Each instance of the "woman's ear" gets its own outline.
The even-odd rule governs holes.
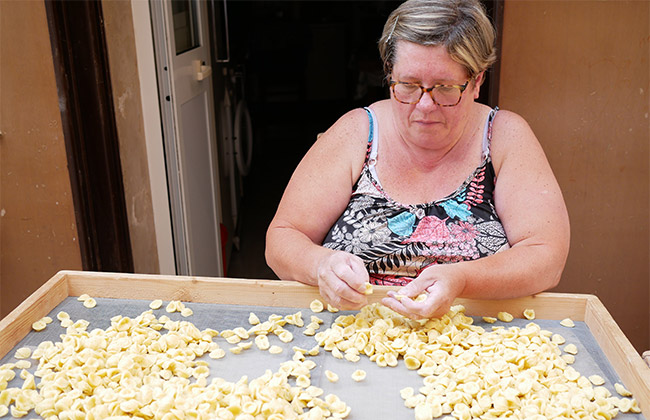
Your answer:
[[[474,99],[478,99],[480,91],[480,88],[484,80],[485,75],[485,71],[481,71],[475,78],[474,85]]]

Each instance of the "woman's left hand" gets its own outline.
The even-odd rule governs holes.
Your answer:
[[[421,272],[419,276],[397,292],[389,291],[387,297],[382,299],[382,304],[403,315],[413,319],[421,319],[438,318],[448,312],[455,299],[464,291],[465,281],[458,268],[460,263],[455,264],[432,265]],[[417,303],[414,298],[423,293],[427,294],[426,299]]]

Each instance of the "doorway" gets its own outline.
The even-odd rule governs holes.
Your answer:
[[[235,187],[224,173],[228,156],[224,156],[228,149],[219,140],[220,206],[227,237],[225,244],[225,275],[229,277],[277,279],[266,263],[264,256],[265,234],[293,170],[321,132],[325,131],[344,113],[356,107],[362,107],[389,96],[377,47],[386,17],[403,1],[399,0],[366,1],[362,0],[309,1],[301,0],[266,1],[260,0],[240,1],[230,0],[210,3],[228,25],[211,23],[212,61],[216,120],[222,120],[224,91],[228,83],[246,101],[252,124],[252,159],[246,176],[238,176]],[[481,91],[486,97],[478,99],[486,104],[496,97],[496,89],[490,89],[490,82],[498,79],[498,68]],[[489,13],[499,26],[498,0],[485,1]],[[223,137],[223,121],[219,121],[216,135]],[[227,50],[227,60],[223,60],[223,50]],[[237,194],[231,195],[230,188],[236,188]],[[232,217],[233,208],[237,215]]]
[[[231,64],[244,70],[249,106],[254,127],[254,150],[250,174],[243,179],[244,189],[240,214],[241,222],[239,227],[240,247],[233,248],[229,261],[228,276],[248,278],[277,278],[264,261],[265,233],[293,171],[318,134],[325,131],[344,113],[356,107],[362,107],[389,96],[377,47],[377,43],[388,15],[402,2],[393,0],[371,1],[316,1],[287,0],[283,1],[228,1],[228,10]],[[479,101],[485,103],[496,102],[498,67],[491,71]],[[496,0],[484,1],[488,13],[499,28],[502,5]]]
[[[319,134],[324,131],[346,112],[386,97],[382,67],[376,45],[386,18],[401,1],[295,1],[228,1],[228,17],[231,65],[245,74],[247,99],[253,123],[254,141],[252,162],[249,174],[244,178],[239,230],[240,248],[233,247],[228,265],[228,276],[247,278],[277,278],[264,260],[265,234],[293,170]]]

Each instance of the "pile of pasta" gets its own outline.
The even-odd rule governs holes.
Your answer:
[[[254,342],[259,349],[275,353],[283,352],[281,347],[268,345],[267,334],[275,334],[283,343],[293,340],[291,332],[282,327],[287,323],[302,324],[301,313],[285,316],[273,315],[263,323],[252,313],[249,322],[255,325],[248,329],[241,327],[220,332],[212,329],[200,330],[189,321],[173,321],[166,315],[156,318],[152,308],[134,319],[118,316],[112,318],[110,328],[88,330],[89,323],[83,319],[73,322],[64,311],[56,316],[66,329],[59,342],[43,341],[33,352],[27,347],[17,349],[15,356],[19,361],[0,366],[0,417],[8,413],[17,418],[27,415],[32,409],[43,418],[52,420],[137,419],[179,420],[183,419],[268,420],[299,419],[313,420],[345,418],[351,409],[334,394],[325,395],[321,388],[311,385],[310,372],[317,364],[304,358],[309,351],[295,351],[293,358],[281,364],[277,372],[267,371],[260,377],[250,380],[245,376],[233,383],[217,377],[207,380],[210,375],[209,361],[200,359],[204,355],[217,360],[227,354],[213,338],[220,336],[235,346],[228,348],[234,355],[251,348]],[[185,316],[193,315],[182,302],[172,301],[167,306],[167,312],[180,312]],[[7,383],[15,378],[17,368],[23,381],[22,388],[7,388]],[[34,330],[43,330],[52,320],[47,317],[34,323]],[[29,373],[30,358],[39,362],[34,374]],[[161,301],[153,301],[150,307],[160,309]],[[41,378],[37,386],[35,377]],[[317,348],[310,353],[318,354]]]
[[[572,367],[578,348],[563,338],[530,322],[524,328],[495,325],[489,331],[475,324],[461,305],[455,306],[442,318],[417,321],[406,318],[379,304],[371,304],[352,314],[339,315],[328,328],[321,330],[324,321],[316,315],[326,309],[322,302],[315,300],[309,305],[312,313],[307,324],[301,311],[284,316],[273,314],[263,321],[254,313],[249,314],[248,325],[220,331],[197,328],[192,322],[154,315],[163,305],[162,300],[154,300],[147,311],[132,319],[121,315],[113,317],[108,328],[90,330],[86,320],[73,321],[66,312],[59,312],[56,317],[65,331],[59,342],[43,341],[33,351],[26,347],[18,349],[14,355],[17,361],[0,366],[0,417],[9,413],[18,419],[32,411],[48,420],[143,419],[175,420],[179,419],[268,420],[301,419],[309,420],[344,419],[352,409],[335,394],[324,395],[323,389],[311,383],[311,372],[317,364],[309,357],[318,355],[321,347],[334,357],[355,363],[365,356],[382,368],[396,367],[400,362],[423,378],[420,389],[404,388],[400,393],[406,407],[413,409],[415,420],[442,418],[463,420],[508,418],[537,420],[586,418],[612,419],[620,412],[640,412],[637,402],[620,383],[613,386],[621,397],[616,397],[604,386],[605,380],[597,375],[585,377]],[[218,336],[229,344],[228,351],[236,355],[253,348],[275,354],[284,352],[283,345],[270,345],[269,336],[273,335],[282,343],[290,343],[295,338],[286,325],[303,328],[302,333],[315,339],[312,349],[292,346],[293,356],[275,371],[267,370],[262,376],[249,380],[247,375],[232,383],[211,373],[208,358],[221,359],[228,353],[215,340]],[[164,309],[169,313],[177,312],[186,318],[194,314],[181,301],[170,301]],[[484,317],[486,323],[513,321],[513,315],[501,311],[496,318]],[[35,331],[43,331],[54,320],[46,317],[32,324]],[[98,305],[95,299],[83,294],[79,299],[88,310]],[[324,377],[334,384],[340,378],[336,372],[325,370]],[[7,387],[18,371],[23,382],[21,387]],[[351,376],[356,381],[366,380],[367,373],[359,368]],[[560,324],[570,329],[575,324],[566,318]],[[526,310],[522,316],[534,320],[534,311]],[[32,359],[39,364],[31,374]],[[327,304],[327,311],[339,312]]]
[[[559,346],[566,343],[562,336],[543,329],[531,321],[524,328],[495,326],[489,331],[473,324],[473,319],[465,315],[463,305],[455,306],[442,318],[416,321],[406,318],[381,305],[375,304],[364,307],[355,315],[339,316],[328,330],[317,333],[315,337],[321,346],[335,357],[355,361],[363,354],[382,367],[395,367],[401,358],[407,369],[414,370],[423,378],[423,385],[417,391],[410,387],[400,390],[406,406],[414,409],[415,420],[429,420],[450,414],[451,418],[460,420],[505,418],[534,420],[587,418],[594,419],[612,419],[620,412],[641,412],[635,399],[615,397],[604,385],[604,379],[598,375],[584,376],[571,366],[578,350],[575,344],[567,344],[562,352]],[[621,397],[632,397],[631,393],[618,383],[614,387]],[[507,323],[514,318],[511,314],[500,312],[497,318]],[[560,322],[569,329],[575,325],[569,318]],[[525,311],[525,318],[534,319],[534,310]],[[492,323],[497,319],[485,317],[486,322]]]

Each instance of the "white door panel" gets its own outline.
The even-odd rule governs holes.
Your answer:
[[[214,194],[217,186],[213,182],[216,163],[212,158],[212,149],[210,144],[203,139],[212,138],[210,120],[213,116],[208,114],[210,97],[207,93],[201,93],[180,106],[179,115],[181,137],[183,141],[179,148],[182,173],[182,184],[186,207],[185,215],[189,261],[192,274],[197,275],[215,275],[220,269],[219,230],[219,226],[213,222],[219,218],[215,211],[217,199]]]
[[[174,196],[172,208],[177,262],[178,274],[210,276],[223,276],[223,268],[220,237],[220,212],[214,105],[212,94],[212,79],[206,70],[204,80],[198,80],[197,73],[201,64],[210,63],[210,54],[206,2],[193,0],[163,1],[162,13],[165,27],[166,53],[168,71],[161,73],[168,76],[169,88],[168,115],[173,121],[166,133],[167,138],[171,135],[175,139],[166,139],[166,150],[168,165],[168,177],[177,177],[169,183],[180,191],[170,188],[170,195]]]

